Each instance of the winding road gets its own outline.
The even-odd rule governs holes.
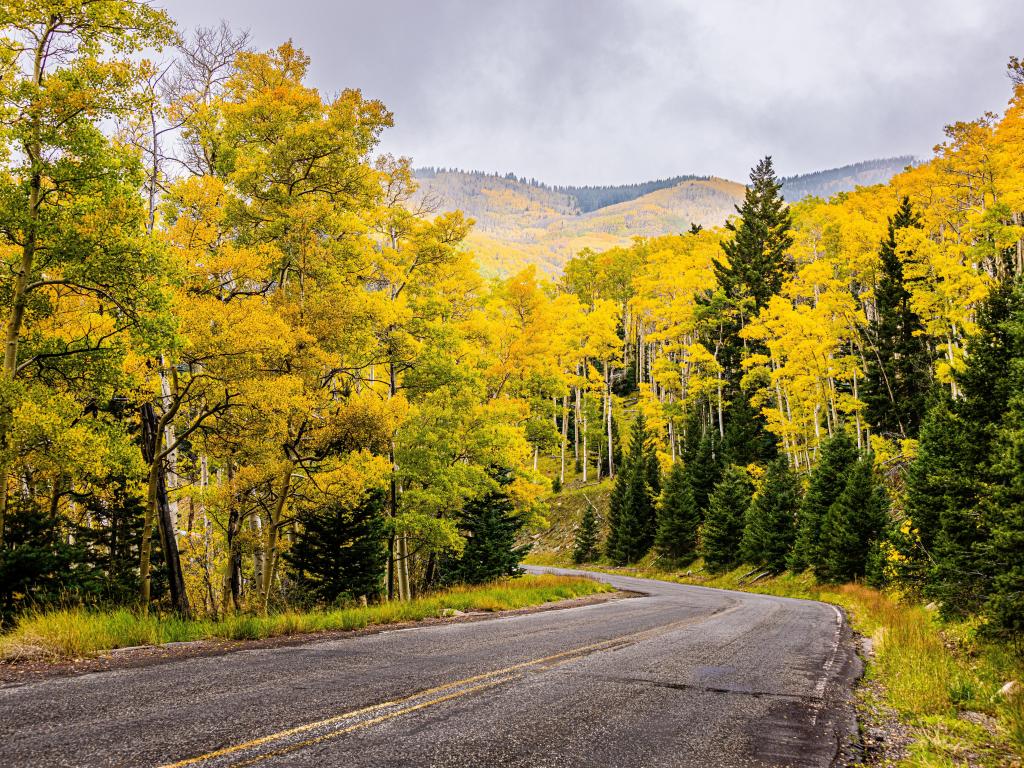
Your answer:
[[[594,573],[620,589],[642,592],[644,596],[573,608],[395,630],[286,647],[252,650],[0,687],[0,766],[165,766],[207,768],[226,766],[373,766],[578,766],[582,768],[649,766],[831,766],[856,733],[851,687],[861,668],[841,612],[825,604]]]

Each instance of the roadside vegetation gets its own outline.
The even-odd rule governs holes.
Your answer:
[[[351,630],[450,615],[454,612],[487,612],[511,610],[612,591],[612,587],[591,579],[544,574],[502,579],[483,585],[454,587],[407,601],[396,601],[308,611],[287,611],[268,615],[236,614],[217,620],[184,620],[172,614],[163,615],[145,614],[125,608],[109,610],[91,610],[80,607],[26,612],[9,633],[0,637],[0,661],[16,661],[29,658],[72,659],[93,656],[103,651],[127,647],[199,640],[248,640],[338,630]]]

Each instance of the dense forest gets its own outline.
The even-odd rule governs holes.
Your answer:
[[[525,551],[522,534],[542,521],[549,495],[567,483],[614,478],[606,541],[593,518],[581,522],[578,558],[628,564],[654,549],[668,560],[722,569],[743,562],[773,571],[811,568],[823,580],[867,579],[936,601],[947,614],[982,613],[996,632],[1019,633],[1024,623],[1024,286],[1024,85],[1017,81],[1005,115],[953,124],[932,158],[879,185],[787,206],[770,157],[755,166],[743,204],[724,226],[639,239],[630,247],[580,253],[554,282],[528,268],[505,279],[483,279],[465,242],[471,226],[460,213],[433,214],[416,205],[410,161],[377,153],[378,138],[394,121],[386,106],[350,89],[328,99],[305,82],[309,58],[290,42],[262,53],[226,26],[180,36],[167,16],[145,5],[111,2],[65,6],[56,14],[29,3],[4,12],[0,58],[0,253],[6,270],[0,293],[6,343],[0,389],[0,615],[50,603],[129,604],[192,615],[413,596],[441,585],[515,574]]]

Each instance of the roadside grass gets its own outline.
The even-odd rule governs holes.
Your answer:
[[[811,573],[762,576],[762,571],[745,567],[717,575],[705,573],[701,559],[681,569],[662,569],[650,555],[635,568],[619,569],[590,564],[581,567],[596,571],[826,602],[843,607],[855,631],[870,640],[871,651],[867,659],[867,678],[881,683],[886,704],[895,711],[914,737],[907,756],[898,764],[904,768],[1019,765],[1024,754],[1024,694],[1001,696],[999,690],[1009,680],[1024,682],[1024,655],[1014,648],[982,638],[978,619],[956,623],[941,621],[934,611],[861,584],[827,585],[817,583]],[[860,705],[868,706],[867,691],[860,689]],[[555,565],[556,557],[544,556],[544,565]]]
[[[289,611],[267,615],[234,614],[219,620],[182,620],[173,616],[144,615],[125,608],[101,611],[78,607],[30,612],[20,618],[9,633],[0,636],[0,661],[34,658],[58,660],[90,657],[106,650],[135,646],[199,640],[251,640],[332,630],[351,630],[441,616],[450,611],[497,611],[521,608],[611,591],[611,587],[591,579],[543,574],[502,580],[483,585],[455,587],[411,600],[306,612]]]

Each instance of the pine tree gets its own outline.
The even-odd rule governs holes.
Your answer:
[[[1004,422],[993,458],[994,469],[1000,482],[996,487],[987,507],[990,511],[992,536],[988,548],[994,577],[984,611],[990,622],[990,632],[1007,639],[1018,639],[1024,636],[1024,396],[1016,395]],[[1019,382],[1024,372],[1022,367],[1016,377]]]
[[[490,490],[483,495],[466,503],[460,519],[460,527],[466,535],[466,545],[461,557],[444,563],[442,567],[442,580],[446,583],[461,583],[474,584],[487,582],[506,576],[517,576],[523,573],[520,563],[529,551],[530,545],[517,545],[516,538],[524,523],[524,519],[516,513],[512,500],[504,486],[500,485],[497,489]]]
[[[867,359],[864,399],[867,406],[866,418],[880,434],[916,437],[925,413],[930,385],[933,358],[921,319],[910,306],[911,295],[905,283],[902,259],[897,253],[900,230],[921,227],[921,217],[912,207],[909,198],[905,197],[895,215],[889,218],[888,233],[880,248],[881,275],[875,290],[875,312],[868,331],[870,349]]]
[[[701,438],[692,457],[686,460],[686,474],[692,489],[695,504],[701,515],[706,514],[710,496],[719,480],[722,472],[721,453],[720,448],[716,443],[717,432],[708,429]]]
[[[676,462],[668,476],[657,509],[657,519],[658,525],[655,542],[655,546],[659,553],[670,561],[681,562],[695,555],[697,546],[697,535],[701,520],[700,512],[696,504],[692,487],[681,462]]]
[[[652,457],[653,448],[649,446],[645,420],[642,413],[637,415],[631,431],[629,455],[620,468],[612,493],[609,517],[610,531],[606,547],[606,553],[612,562],[619,565],[635,561],[643,557],[653,544],[656,528],[655,496],[650,481],[657,479],[656,466]]]
[[[734,567],[740,563],[740,546],[742,542],[746,513],[751,501],[752,487],[746,472],[740,467],[730,465],[724,469],[721,479],[710,496],[707,514],[700,536],[700,552],[709,571],[718,572]]]
[[[386,557],[384,520],[383,516],[385,496],[379,489],[368,494],[351,509],[337,502],[323,508],[302,511],[298,516],[299,526],[294,543],[284,556],[304,590],[318,601],[328,604],[364,595],[369,598],[377,597],[382,589]]]
[[[588,503],[583,513],[579,527],[576,534],[573,555],[573,562],[577,564],[587,563],[595,561],[599,557],[598,538],[598,525],[597,518],[592,505]]]
[[[884,488],[876,480],[871,456],[863,456],[849,468],[845,487],[829,508],[821,523],[820,540],[820,560],[816,568],[817,575],[824,581],[837,582],[848,581],[865,576],[871,551],[876,548],[885,525],[887,504]]]
[[[818,570],[823,566],[825,552],[820,544],[822,524],[830,508],[846,487],[850,471],[858,459],[858,451],[855,443],[849,434],[841,430],[823,444],[819,461],[811,472],[808,487],[800,506],[796,538],[788,563],[789,570],[802,571],[810,566]]]
[[[760,489],[754,498],[747,512],[741,551],[745,561],[755,565],[760,565],[778,572],[783,571],[795,536],[795,522],[800,503],[800,487],[798,479],[785,458],[780,458],[769,465]]]
[[[787,253],[794,240],[790,234],[791,218],[788,206],[780,193],[782,185],[775,174],[771,157],[767,156],[759,162],[752,171],[743,204],[736,207],[741,219],[736,223],[728,222],[725,227],[734,235],[722,245],[728,263],[715,260],[713,266],[718,283],[725,294],[744,314],[754,314],[768,304],[769,299],[780,291],[784,280],[793,270],[792,258]]]

